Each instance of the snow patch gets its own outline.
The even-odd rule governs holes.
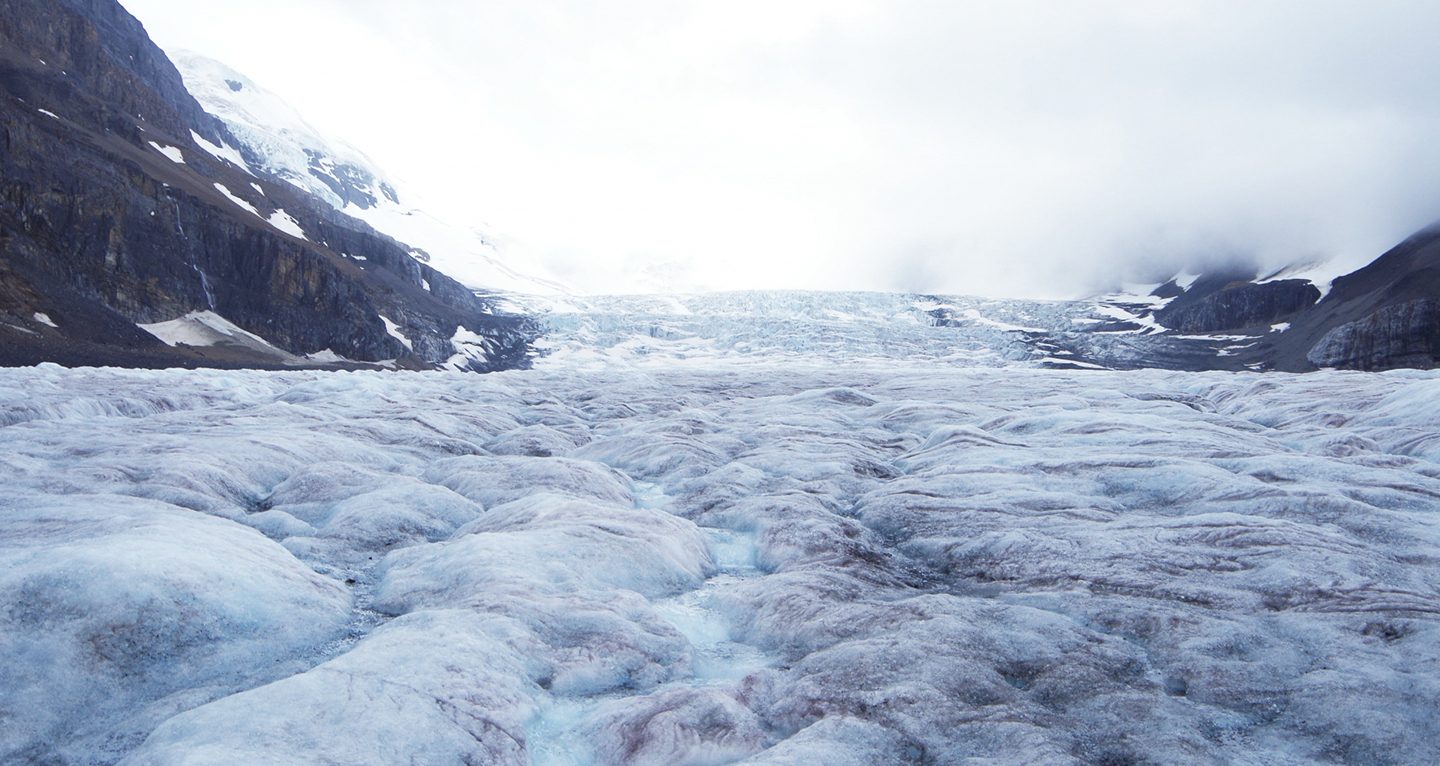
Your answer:
[[[282,209],[276,209],[267,220],[270,225],[283,233],[302,239],[308,240],[307,236],[296,220]]]
[[[1053,356],[1047,356],[1039,359],[1041,363],[1060,366],[1069,366],[1083,369],[1094,370],[1105,370],[1110,369],[1101,365],[1067,357]]]
[[[219,145],[212,143],[196,132],[191,130],[192,139],[198,147],[215,158],[233,165],[251,175],[255,175],[238,150],[223,143]]]
[[[328,348],[321,351],[305,355],[305,359],[311,361],[326,364],[350,363],[353,361]]]
[[[58,325],[45,313],[39,312],[33,313],[33,318],[35,321],[53,328],[58,329]]]
[[[1143,315],[1132,312],[1120,306],[1100,304],[1095,306],[1095,311],[1104,317],[1121,322],[1138,325],[1138,329],[1118,332],[1114,334],[1156,334],[1165,332],[1167,328],[1162,325],[1149,314]]]
[[[226,197],[235,204],[245,210],[257,216],[263,218],[257,208],[248,202],[232,193],[226,186],[216,181],[213,186]]]
[[[1173,335],[1174,338],[1185,340],[1194,340],[1212,342],[1231,342],[1249,340],[1253,340],[1256,336],[1244,335],[1206,334],[1185,334],[1181,335]]]
[[[176,164],[186,164],[182,151],[177,147],[167,146],[151,140],[148,144]]]
[[[400,332],[400,326],[383,315],[376,315],[384,324],[387,334],[399,341],[407,350],[413,351],[413,342]]]
[[[458,327],[451,339],[452,346],[455,352],[444,365],[452,370],[463,370],[470,369],[474,366],[483,365],[489,361],[489,350],[493,342],[488,338],[469,330],[462,325]]]
[[[1355,270],[1344,265],[1339,258],[1329,260],[1299,264],[1282,269],[1262,279],[1257,280],[1257,284],[1264,284],[1285,280],[1297,280],[1308,281],[1318,289],[1320,293],[1317,303],[1323,301],[1331,291],[1335,280]]]
[[[157,323],[136,325],[170,346],[182,346],[204,347],[222,345],[236,345],[286,356],[289,355],[264,339],[239,327],[215,312],[209,310],[193,312],[176,319]]]

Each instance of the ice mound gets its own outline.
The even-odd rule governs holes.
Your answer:
[[[104,495],[39,496],[23,494],[0,501],[0,520],[6,530],[0,543],[0,688],[0,753],[11,759],[46,761],[52,755],[81,762],[104,757],[135,743],[164,718],[186,708],[296,671],[296,659],[336,635],[350,610],[350,597],[340,585],[311,571],[270,540],[240,525],[151,501]]]
[[[624,505],[633,503],[633,497],[624,476],[597,463],[565,459],[537,460],[514,457],[475,456],[442,460],[429,467],[424,475],[425,480],[447,487],[476,502],[488,506],[500,505],[530,496],[540,491]]]
[[[213,702],[168,720],[122,762],[128,765],[194,766],[245,763],[342,763],[346,764],[445,763],[526,764],[522,727],[532,708],[535,689],[525,657],[527,646],[522,635],[505,621],[457,611],[425,611],[399,618],[378,630],[341,657],[290,678]]]

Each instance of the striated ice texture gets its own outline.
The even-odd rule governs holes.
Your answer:
[[[553,357],[538,371],[497,374],[62,370],[51,366],[0,372],[0,762],[54,764],[652,764],[670,766],[858,764],[1426,764],[1440,759],[1440,374],[1072,372],[1025,369],[937,369],[896,358],[885,365],[826,366],[784,356],[778,363],[573,366]]]

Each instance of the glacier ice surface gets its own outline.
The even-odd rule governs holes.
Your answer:
[[[584,764],[1432,763],[1440,760],[1440,374],[1091,372],[806,362],[788,352],[773,362],[599,364],[576,347],[532,371],[483,376],[444,373],[65,370],[51,366],[0,372],[0,762],[69,764],[390,763]],[[992,311],[995,322],[1023,324],[1026,317]]]

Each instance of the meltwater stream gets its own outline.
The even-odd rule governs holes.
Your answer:
[[[623,692],[584,696],[552,696],[527,726],[527,747],[533,766],[592,766],[594,762],[592,722],[596,712],[607,703],[629,697],[650,696],[681,686],[731,685],[775,663],[776,658],[751,645],[732,640],[730,622],[719,610],[720,594],[739,583],[761,575],[756,563],[758,550],[754,534],[710,527],[701,527],[717,572],[698,588],[652,603],[657,614],[671,624],[690,644],[692,655],[692,676],[641,692]],[[636,481],[637,506],[665,509],[669,501],[660,486]]]

